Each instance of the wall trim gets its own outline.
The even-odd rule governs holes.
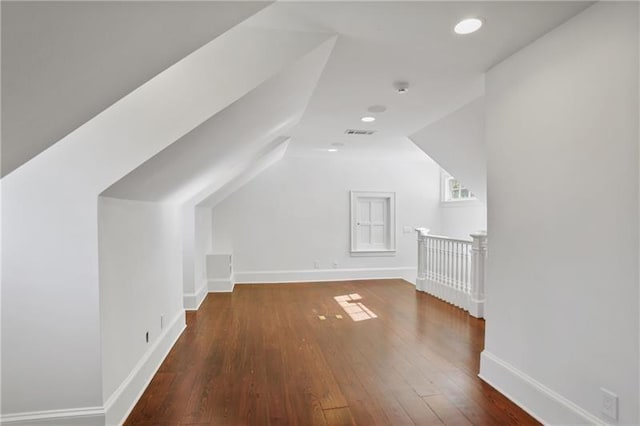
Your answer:
[[[127,377],[107,400],[104,405],[105,419],[105,424],[109,426],[122,424],[146,389],[160,366],[186,327],[184,310],[181,310],[174,318],[165,330],[138,362]]]
[[[481,361],[479,377],[515,403],[537,420],[543,424],[583,424],[608,425],[605,421],[588,412],[574,403],[498,357],[485,349],[481,354]],[[526,405],[521,402],[526,400]]]
[[[104,424],[104,419],[105,415],[103,407],[98,406],[94,407],[89,407],[70,409],[64,409],[28,412],[4,415],[0,416],[0,424],[8,424],[25,425],[29,424],[48,425],[58,425],[67,424],[71,425],[92,424]]]
[[[200,306],[204,300],[208,291],[207,284],[206,279],[195,293],[183,293],[183,301],[184,309],[189,311],[194,310],[198,310]]]
[[[391,267],[389,268],[368,268],[334,269],[294,270],[266,271],[239,271],[234,273],[235,283],[277,283],[300,282],[343,281],[369,279],[403,279],[414,284],[417,276],[417,267]]]
[[[234,275],[228,278],[216,279],[208,279],[208,291],[211,293],[220,293],[233,292],[235,285],[235,280]]]
[[[186,327],[184,311],[181,310],[171,322],[165,330],[138,362],[127,377],[108,399],[102,407],[89,407],[4,414],[0,417],[0,424],[55,426],[89,426],[118,425],[122,424],[146,389],[153,377],[171,349]]]

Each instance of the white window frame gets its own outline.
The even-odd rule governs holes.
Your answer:
[[[351,256],[395,256],[396,250],[396,196],[395,192],[365,191],[350,191],[350,221],[351,225],[350,246],[350,250]],[[357,236],[357,201],[359,197],[366,197],[387,198],[389,201],[388,232],[387,249],[368,250],[358,249],[356,240]]]
[[[455,204],[464,203],[477,202],[477,199],[469,189],[461,185],[461,189],[469,190],[470,197],[464,198],[460,198],[456,199],[452,198],[449,189],[449,181],[454,180],[460,182],[454,177],[442,170],[441,175],[441,203],[449,204],[451,203]]]

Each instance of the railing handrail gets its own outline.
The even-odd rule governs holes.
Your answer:
[[[421,236],[425,238],[430,238],[450,241],[463,243],[468,244],[472,244],[473,240],[468,240],[437,235],[429,234],[422,234]]]

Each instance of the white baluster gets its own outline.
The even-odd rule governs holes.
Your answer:
[[[428,242],[428,263],[429,263],[427,279],[432,280],[433,278],[433,248],[433,240],[429,238],[427,242]]]
[[[467,293],[469,293],[470,295],[471,289],[471,275],[472,265],[471,250],[471,246],[467,246],[467,278],[466,276],[467,283]]]
[[[442,248],[442,240],[438,240],[438,282],[443,282],[442,278],[444,269],[444,258]]]
[[[459,265],[460,267],[459,257],[460,243],[456,242],[454,244],[454,261],[455,265],[454,270],[454,279],[455,287],[457,291],[460,291],[459,274]]]
[[[443,244],[443,262],[444,266],[443,271],[443,280],[444,284],[448,286],[449,276],[448,266],[449,268],[448,261],[448,241],[446,240],[442,240]]]
[[[453,270],[452,255],[453,251],[452,250],[452,242],[448,240],[447,242],[446,240],[447,250],[447,261],[448,265],[447,270],[447,279],[449,287],[452,287],[452,275],[453,277],[452,270]]]
[[[454,246],[454,265],[455,263],[454,272],[454,286],[456,290],[456,298],[458,302],[456,304],[460,307],[460,300],[461,289],[459,277],[459,269],[460,265],[459,256],[461,243],[455,241]]]
[[[434,239],[433,241],[432,239],[433,249],[433,282],[438,281],[439,264],[438,249],[438,240]]]
[[[428,243],[428,253],[429,263],[428,274],[427,279],[432,280],[433,280],[434,259],[433,254],[433,240],[429,238]]]

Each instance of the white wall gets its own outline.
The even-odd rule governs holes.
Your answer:
[[[173,205],[116,199],[100,197],[99,204],[100,300],[102,348],[103,394],[106,403],[133,371],[139,362],[175,320],[184,324],[182,293],[181,213],[179,208]],[[149,332],[149,343],[145,338],[145,332]]]
[[[238,282],[248,279],[264,280],[299,279],[310,275],[306,273],[247,275],[242,273],[253,271],[310,271],[313,276],[314,261],[318,261],[320,270],[333,270],[333,262],[337,262],[339,270],[378,268],[416,268],[416,237],[413,227],[422,226],[439,229],[439,184],[440,168],[426,156],[413,161],[398,162],[391,158],[372,160],[345,158],[327,152],[328,156],[298,157],[287,156],[242,188],[218,204],[213,211],[213,251],[219,253],[232,252],[234,256],[234,268]],[[349,251],[349,190],[396,191],[397,253],[391,257],[351,257]],[[403,233],[403,226],[411,226],[411,233]]]
[[[195,214],[195,243],[194,252],[195,288],[197,306],[203,299],[203,294],[206,295],[207,281],[205,255],[212,252],[212,228],[213,224],[212,211],[211,207],[205,207],[197,206],[194,208]]]
[[[440,204],[440,232],[444,235],[449,237],[469,240],[472,233],[487,229],[487,209],[486,204],[478,200],[472,201],[445,202]]]
[[[487,75],[487,106],[489,263],[486,314],[486,345],[480,374],[546,422],[556,424],[595,422],[600,415],[602,386],[619,395],[619,424],[639,424],[638,237],[638,5],[633,3],[600,2],[492,69]]]
[[[64,416],[75,418],[86,416],[101,417],[103,400],[98,254],[98,196],[112,184],[213,115],[223,109],[330,38],[327,34],[300,33],[252,28],[242,23],[158,75],[29,161],[2,178],[2,305],[3,421],[24,418]]]

